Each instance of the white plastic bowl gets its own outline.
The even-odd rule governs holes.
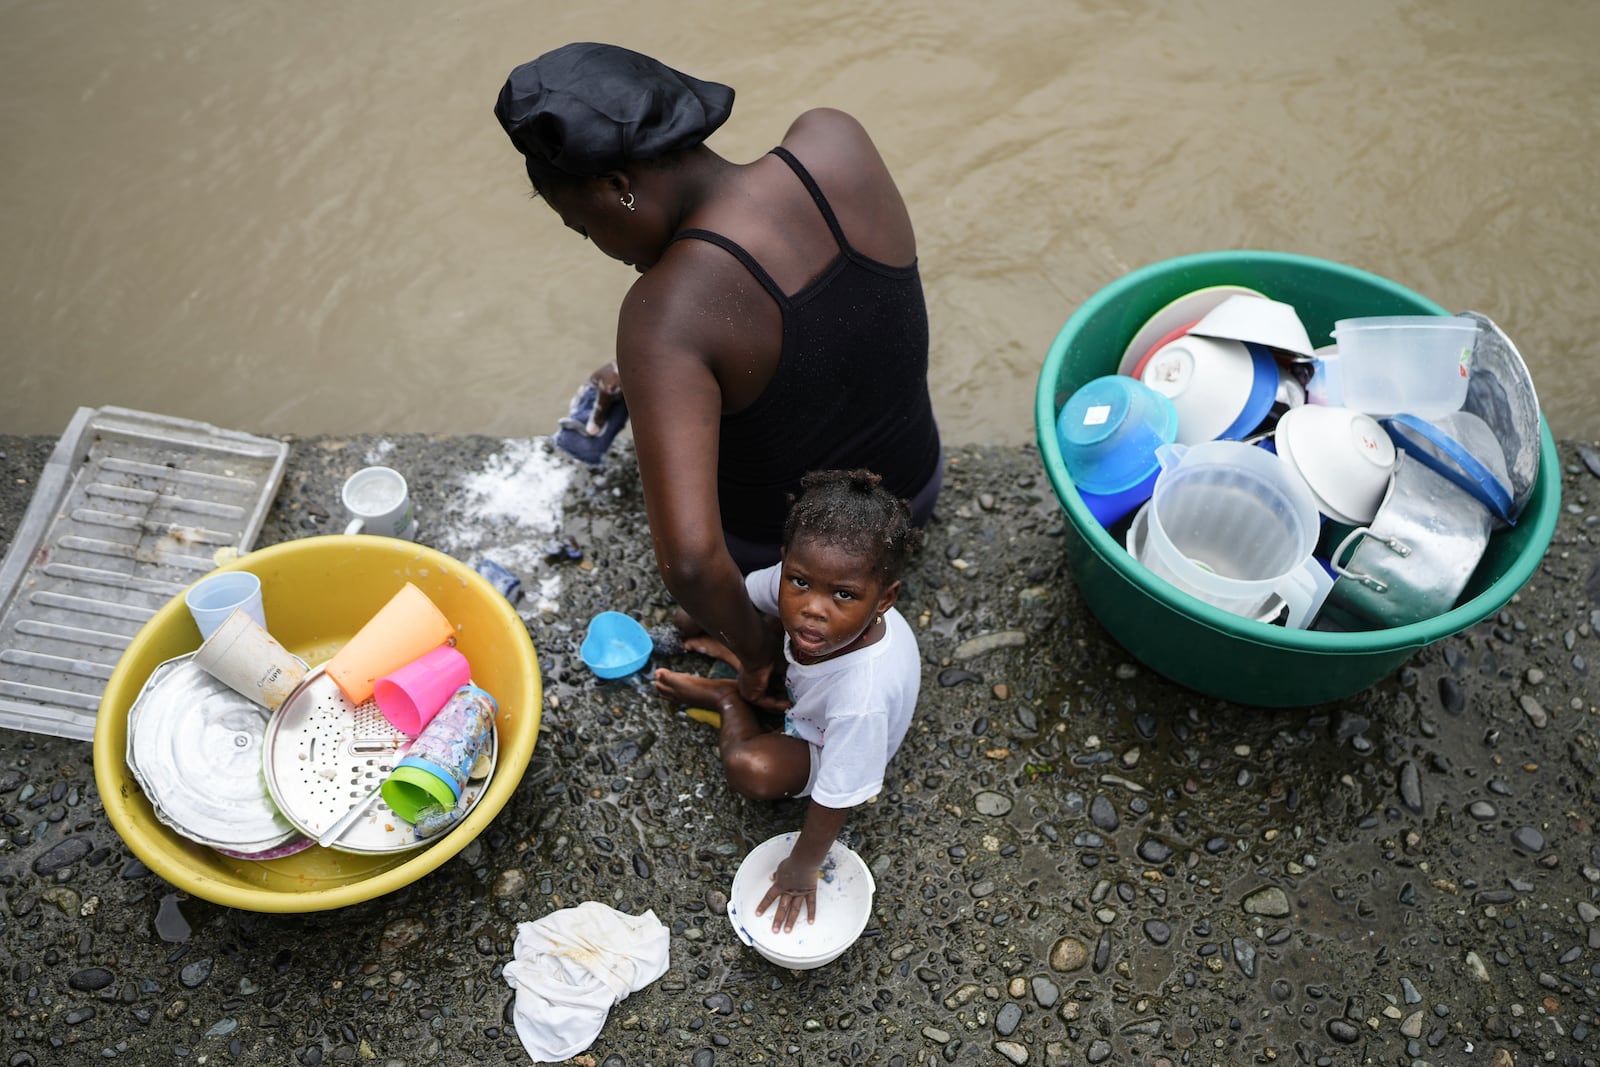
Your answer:
[[[864,861],[852,850],[836,841],[826,855],[818,885],[816,922],[808,923],[803,912],[791,932],[772,931],[772,908],[758,916],[754,912],[771,885],[771,875],[781,861],[788,856],[800,832],[791,831],[769,839],[749,852],[736,873],[727,905],[729,920],[738,938],[773,963],[793,969],[814,969],[835,960],[859,938],[870,917],[875,883]]]
[[[1323,511],[1332,519],[1350,525],[1363,525],[1372,521],[1385,496],[1396,464],[1396,450],[1387,432],[1369,415],[1347,408],[1308,405],[1286,412],[1277,423],[1276,438],[1280,457],[1292,467],[1308,485]]]
[[[1229,297],[1235,295],[1261,295],[1252,289],[1236,285],[1214,285],[1190,292],[1169,302],[1142,324],[1126,347],[1117,367],[1117,373],[1138,377],[1136,366],[1156,342],[1179,328],[1195,322]]]
[[[1254,343],[1289,353],[1303,360],[1310,360],[1313,355],[1313,347],[1309,336],[1294,307],[1262,296],[1233,295],[1206,314],[1188,331],[1194,335]]]
[[[1144,367],[1140,380],[1171,399],[1178,413],[1177,443],[1188,445],[1198,444],[1218,438],[1232,426],[1251,398],[1256,368],[1250,351],[1243,342],[1191,336],[1183,336],[1159,349]]]

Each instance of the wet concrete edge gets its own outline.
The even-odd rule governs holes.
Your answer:
[[[478,840],[422,882],[380,899],[327,914],[265,916],[178,895],[120,842],[100,807],[87,744],[0,730],[0,943],[4,1063],[524,1063],[502,974],[518,923],[588,899],[659,916],[672,930],[669,972],[614,1008],[581,1064],[1248,1063],[1594,1064],[1600,1024],[1600,857],[1595,660],[1600,659],[1600,464],[1592,446],[1562,443],[1563,515],[1540,572],[1500,615],[1426,650],[1367,692],[1317,708],[1267,711],[1200,697],[1142,669],[1087,614],[1063,557],[1060,513],[1031,447],[952,447],[944,499],[901,602],[925,653],[924,701],[883,796],[852,818],[846,836],[871,865],[879,888],[866,936],[831,966],[797,973],[770,965],[735,940],[722,909],[735,868],[749,846],[800,821],[800,806],[745,803],[722,785],[711,734],[631,681],[597,683],[576,658],[584,622],[605,607],[657,622],[671,607],[655,576],[631,454],[622,446],[599,477],[580,469],[565,492],[562,537],[582,552],[525,568],[524,584],[559,577],[558,612],[521,605],[546,681],[545,725],[518,794]],[[410,475],[422,513],[447,514],[458,478],[506,451],[500,438],[415,436],[299,438],[259,545],[332,531],[338,482],[376,455]],[[55,439],[0,435],[0,546],[10,541]]]

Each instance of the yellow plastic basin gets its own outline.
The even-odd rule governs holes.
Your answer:
[[[505,598],[470,567],[431,548],[387,537],[335,535],[287,542],[250,553],[222,569],[250,571],[261,578],[269,630],[284,646],[315,667],[327,660],[409,580],[423,590],[457,628],[457,647],[471,662],[474,681],[497,699],[498,765],[486,792],[464,821],[433,845],[389,855],[361,855],[314,846],[290,856],[260,862],[230,858],[185,838],[158,820],[126,762],[128,712],[152,670],[166,660],[196,650],[201,638],[179,594],[149,620],[122,654],[104,692],[97,716],[93,755],[97,785],[112,825],[139,859],[176,888],[220,905],[261,912],[310,912],[346,906],[390,893],[439,867],[483,831],[511,797],[531,757],[539,728],[542,696],[537,657],[525,625]]]

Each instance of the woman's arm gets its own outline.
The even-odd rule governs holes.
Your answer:
[[[708,633],[722,641],[741,662],[740,690],[749,699],[764,698],[766,685],[781,658],[781,635],[774,635],[749,600],[740,571],[727,551],[716,492],[722,393],[704,355],[706,342],[695,337],[695,324],[704,319],[698,310],[686,317],[682,290],[672,288],[671,272],[661,265],[634,284],[619,318],[617,361],[630,412],[652,540],[662,580],[675,599]]]

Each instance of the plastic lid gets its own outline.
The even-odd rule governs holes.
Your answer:
[[[1332,333],[1336,336],[1340,333],[1364,329],[1444,328],[1476,331],[1476,323],[1464,316],[1406,315],[1402,316],[1383,316],[1361,317],[1336,320]]]
[[[1514,524],[1511,493],[1502,477],[1472,451],[1455,433],[1459,424],[1454,420],[1440,420],[1444,425],[1436,424],[1405,413],[1386,418],[1383,423],[1394,443],[1423,465],[1463,489],[1495,516],[1509,525]],[[1503,457],[1490,456],[1489,464],[1499,459],[1498,467],[1504,471]],[[1492,438],[1483,444],[1498,447]]]
[[[446,780],[418,766],[403,763],[395,767],[381,788],[382,799],[398,817],[408,822],[415,822],[419,811],[430,804],[438,804],[448,809],[454,808],[459,798]]]

